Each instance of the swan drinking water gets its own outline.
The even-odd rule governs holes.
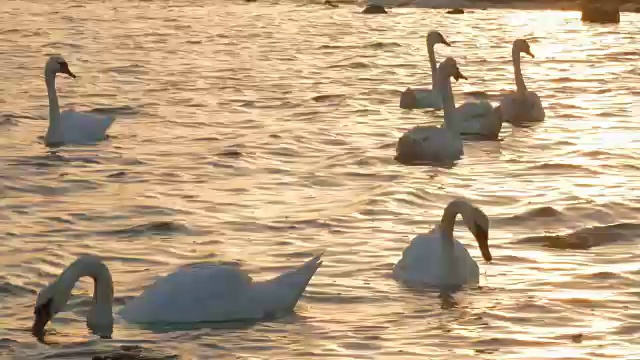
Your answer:
[[[401,94],[400,107],[405,109],[424,108],[442,109],[442,99],[438,87],[437,66],[435,57],[434,46],[437,44],[443,44],[450,47],[450,44],[439,31],[430,31],[426,38],[427,47],[432,78],[432,89],[418,88],[408,88]]]
[[[248,274],[234,267],[208,264],[194,265],[182,268],[158,280],[144,290],[142,294],[130,301],[120,310],[119,315],[126,321],[132,323],[183,323],[257,320],[292,311],[304,291],[310,280],[322,263],[321,253],[299,267],[266,281],[254,282]],[[87,315],[87,327],[102,337],[111,337],[114,320],[112,311],[114,290],[112,278],[109,270],[98,256],[81,256],[66,268],[59,277],[38,293],[34,312],[35,318],[31,332],[36,336],[42,336],[46,325],[58,312],[62,311],[70,296],[73,288],[78,279],[85,276],[91,277],[94,281],[93,304]]]
[[[489,249],[488,241],[489,221],[483,211],[464,200],[458,199],[450,202],[445,209],[439,224],[426,234],[417,235],[403,252],[402,257],[394,267],[392,276],[397,280],[414,287],[443,287],[475,284],[479,283],[479,267],[463,245],[453,237],[453,230],[457,215],[461,214],[467,227],[475,237],[483,257],[487,261],[492,261],[492,256]]]
[[[545,111],[538,95],[534,92],[527,90],[521,70],[521,58],[520,53],[524,53],[534,58],[534,54],[531,52],[529,43],[523,39],[517,39],[513,42],[512,53],[512,58],[514,70],[516,87],[516,92],[508,94],[501,100],[500,105],[503,120],[514,124],[532,122],[539,122],[545,120]]]
[[[402,163],[428,162],[443,163],[448,163],[460,159],[463,154],[463,142],[458,132],[451,130],[452,122],[456,116],[453,96],[451,92],[451,83],[450,78],[454,78],[457,82],[460,78],[467,79],[460,71],[454,58],[446,58],[439,66],[437,70],[437,80],[436,84],[442,89],[449,89],[441,94],[444,112],[444,126],[440,127],[434,126],[417,126],[411,129],[401,136],[397,143],[395,159]]]
[[[60,112],[58,99],[55,82],[56,74],[60,73],[76,78],[75,74],[70,70],[67,62],[60,56],[51,56],[46,63],[44,71],[45,79],[49,100],[49,125],[44,140],[47,145],[64,144],[83,144],[90,143],[102,140],[106,137],[106,132],[115,120],[113,116],[99,117],[84,113],[67,110]]]

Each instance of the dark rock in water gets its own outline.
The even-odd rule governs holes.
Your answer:
[[[463,9],[461,8],[456,8],[446,11],[447,14],[463,14],[465,13]]]
[[[245,0],[245,2],[256,2],[256,0]]]
[[[364,14],[386,14],[387,12],[385,8],[383,6],[379,5],[367,5],[367,7],[361,12]]]
[[[581,5],[582,13],[581,20],[586,22],[607,23],[620,23],[619,0],[600,1],[596,0],[582,0]]]

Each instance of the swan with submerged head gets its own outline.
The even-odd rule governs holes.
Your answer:
[[[412,287],[449,287],[478,284],[479,280],[479,267],[475,260],[471,257],[464,245],[454,238],[453,231],[457,215],[461,214],[465,224],[476,239],[482,255],[489,263],[492,259],[488,243],[489,219],[483,211],[463,199],[457,199],[450,202],[445,209],[439,224],[426,234],[417,235],[403,252],[402,257],[393,268],[393,278]]]
[[[420,88],[408,88],[401,94],[400,107],[405,109],[426,108],[442,109],[443,106],[441,93],[439,90],[437,72],[437,66],[434,48],[436,44],[442,44],[450,47],[450,44],[440,32],[434,30],[427,33],[426,40],[432,79],[432,89]]]
[[[528,90],[524,81],[521,69],[521,53],[524,53],[533,58],[535,57],[531,51],[529,43],[524,39],[517,39],[513,42],[512,51],[512,58],[514,70],[516,87],[516,92],[504,96],[500,103],[500,107],[503,120],[514,124],[533,122],[539,122],[545,120],[545,111],[538,95],[534,92]]]
[[[64,58],[60,56],[55,55],[48,58],[45,67],[44,72],[49,101],[49,125],[44,138],[46,145],[71,144],[84,144],[96,142],[105,139],[107,131],[115,120],[113,116],[100,117],[85,113],[77,112],[70,110],[60,111],[59,103],[55,83],[57,74],[65,74],[73,78],[77,77],[69,68],[68,64]]]
[[[209,264],[200,264],[183,267],[168,275],[159,279],[153,284],[145,289],[142,294],[126,303],[118,314],[124,320],[130,323],[186,323],[240,321],[258,320],[278,316],[293,310],[309,282],[322,263],[321,253],[297,268],[265,281],[255,281],[245,272],[235,267]],[[35,318],[31,332],[38,337],[42,337],[47,323],[58,313],[63,310],[78,279],[87,276],[94,280],[93,304],[87,315],[87,327],[100,337],[110,337],[113,330],[114,319],[112,310],[114,290],[112,278],[109,270],[100,257],[94,256],[81,256],[71,264],[51,283],[38,293],[34,311]]]
[[[451,90],[451,83],[450,78],[457,80],[466,78],[460,71],[454,58],[446,58],[439,66],[437,70],[437,83],[441,89],[448,89],[448,93],[444,92],[441,94],[444,113],[444,126],[416,126],[411,129],[401,136],[397,143],[395,159],[402,163],[417,163],[421,162],[444,163],[449,163],[460,159],[463,154],[463,142],[461,136],[455,131],[451,130],[451,123],[455,116],[455,107]]]

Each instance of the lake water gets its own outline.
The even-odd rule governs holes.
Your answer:
[[[640,105],[639,14],[623,14],[620,25],[581,24],[579,12],[475,10],[461,16],[444,16],[442,10],[395,9],[387,16],[362,16],[357,6],[343,5],[336,9],[298,2],[134,1],[5,1],[0,2],[0,79],[0,332],[0,356],[18,359],[83,359],[120,352],[194,359],[317,359],[325,357],[359,359],[640,359],[640,165]],[[48,327],[48,345],[38,343],[29,333],[36,293],[80,254],[103,255],[115,281],[117,309],[146,285],[183,264],[205,261],[236,263],[261,280],[298,264],[325,248],[324,263],[291,316],[252,326],[146,329],[117,320],[112,340],[101,340],[87,333],[85,316],[93,288],[91,281],[81,280],[69,305]],[[500,142],[466,142],[464,158],[452,168],[407,167],[393,161],[396,139],[415,124],[441,124],[443,112],[399,109],[400,92],[408,86],[431,84],[424,36],[429,29],[439,29],[454,46],[436,46],[437,57],[454,56],[468,79],[453,84],[457,103],[478,95],[495,102],[514,87],[510,43],[519,36],[529,39],[536,59],[522,58],[527,87],[540,95],[547,113],[546,121],[528,129],[503,125]],[[388,276],[410,238],[436,225],[447,202],[457,197],[467,197],[491,218],[490,243],[495,261],[484,263],[470,233],[460,225],[455,233],[482,267],[481,285],[445,297],[433,292],[407,290]],[[62,107],[113,113],[117,116],[110,139],[95,145],[48,149],[42,142],[48,118],[43,68],[47,55],[61,53],[79,78],[57,77]]]

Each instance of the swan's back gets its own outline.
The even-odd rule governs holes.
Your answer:
[[[396,160],[402,163],[427,162],[449,162],[457,160],[463,155],[463,145],[461,139],[447,129],[433,126],[416,126],[402,135],[398,141],[396,148]]]
[[[142,294],[127,303],[119,313],[125,320],[138,323],[157,322],[165,322],[184,323],[210,321],[222,321],[228,317],[237,318],[249,317],[254,314],[246,298],[252,284],[251,277],[235,267],[205,264],[200,264],[181,268],[165,277],[159,279],[144,290]]]
[[[115,120],[114,116],[106,116],[100,117],[89,114],[67,110],[60,112],[60,121],[56,124],[50,124],[50,127],[45,138],[48,143],[84,144],[104,140],[108,130]],[[57,126],[57,128],[50,128],[53,126]]]
[[[126,321],[138,323],[166,322],[171,323],[216,322],[228,321],[257,320],[292,311],[310,280],[322,263],[320,255],[313,258],[298,268],[266,281],[254,282],[251,277],[241,270],[234,267],[208,264],[202,264],[181,268],[165,277],[158,280],[146,289],[142,294],[125,305],[120,314]]]
[[[477,283],[479,276],[479,268],[462,243],[453,239],[453,264],[443,253],[443,241],[440,229],[436,227],[428,233],[417,235],[403,252],[402,257],[394,267],[393,272],[394,278],[410,286],[419,287],[436,287],[450,285],[459,285]]]
[[[500,102],[501,113],[504,121],[512,123],[539,122],[545,120],[545,111],[540,99],[536,93],[528,90],[524,98],[520,96],[515,92],[505,95]]]

